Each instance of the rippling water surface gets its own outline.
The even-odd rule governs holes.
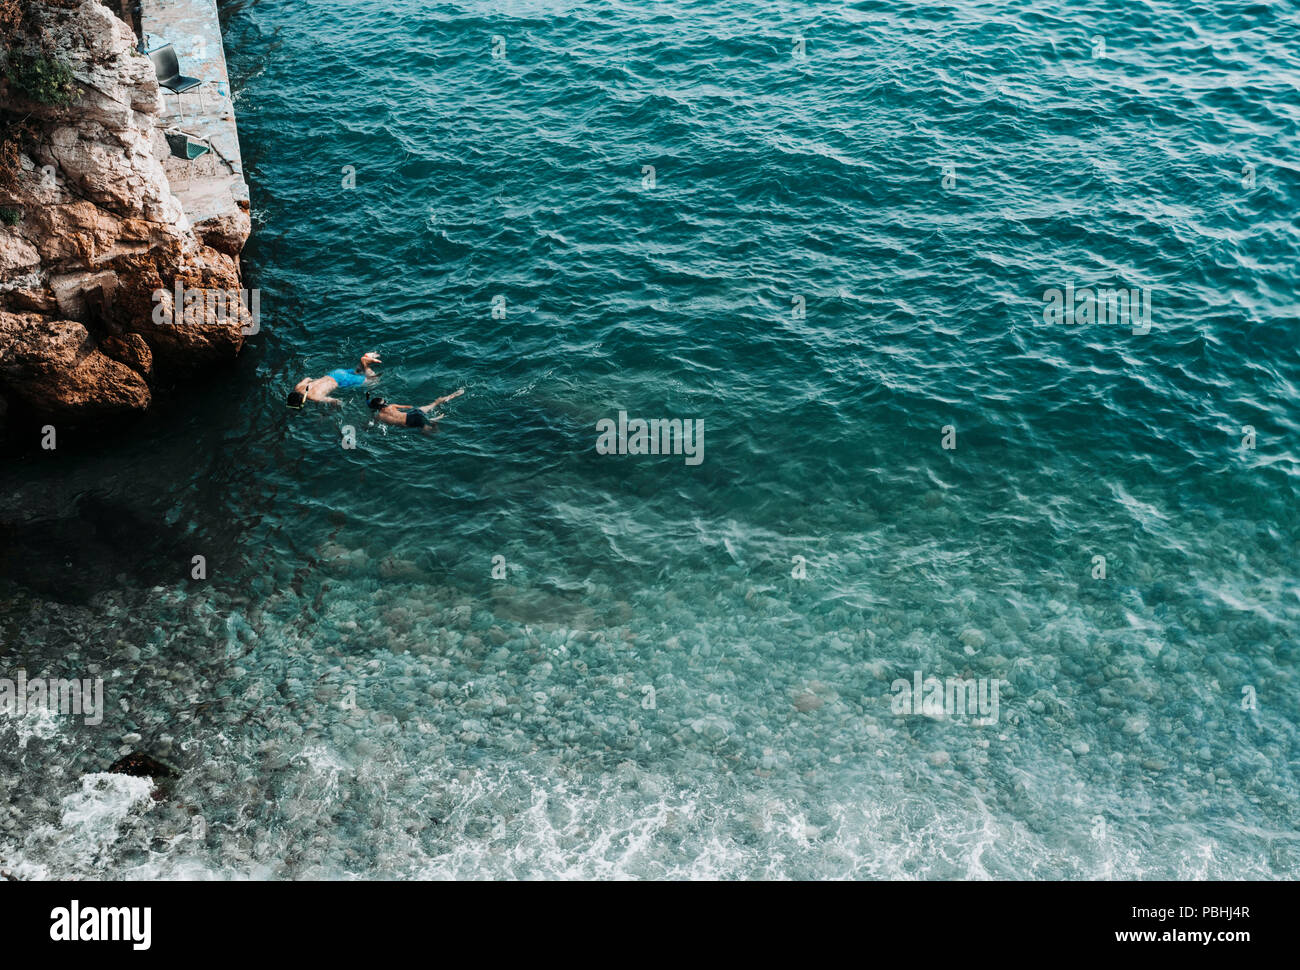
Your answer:
[[[28,456],[0,473],[9,555],[0,584],[5,663],[54,676],[103,676],[109,711],[102,727],[36,716],[2,722],[0,864],[23,876],[1296,878],[1300,369],[1296,362],[1300,17],[1292,3],[591,3],[249,2],[223,8],[256,226],[244,267],[262,294],[263,332],[219,383],[185,390],[175,410],[81,454]],[[356,391],[341,411],[284,409],[292,383],[380,350],[383,394],[411,404],[466,386],[432,437],[370,427]],[[997,723],[894,714],[890,684],[914,673],[1003,680]],[[596,454],[596,421],[618,414],[703,420],[705,461]],[[1151,328],[1043,323],[1044,290],[1068,285],[1150,288]],[[182,771],[168,799],[102,769],[130,746],[151,751]],[[206,556],[208,579],[190,579],[192,556]]]

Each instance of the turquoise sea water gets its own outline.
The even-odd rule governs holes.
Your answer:
[[[414,0],[261,3],[222,8],[256,228],[243,264],[262,295],[262,332],[219,383],[183,389],[177,407],[79,453],[29,454],[0,472],[7,515],[0,600],[5,665],[52,676],[103,676],[109,711],[102,727],[34,715],[0,723],[0,864],[22,876],[509,877],[1296,878],[1300,638],[1300,369],[1297,365],[1300,15],[1290,3],[419,3]],[[436,436],[371,427],[357,391],[341,411],[284,409],[289,388],[376,349],[385,396],[416,405],[464,385]],[[1003,680],[997,723],[893,713],[891,684],[916,672]],[[596,422],[618,414],[703,420],[706,457],[597,455]],[[1069,285],[1150,288],[1152,327],[1044,324],[1044,291]],[[97,772],[135,746],[182,770],[169,798],[151,801],[147,783]]]

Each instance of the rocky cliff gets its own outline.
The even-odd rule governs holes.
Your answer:
[[[97,0],[23,0],[16,13],[12,0],[0,0],[0,30],[4,30],[4,72],[0,79],[0,415],[0,427],[24,428],[36,422],[86,424],[148,408],[158,374],[177,374],[234,357],[249,321],[236,302],[206,303],[171,314],[178,281],[183,291],[240,294],[239,252],[248,234],[248,222],[192,227],[163,167],[169,150],[161,128],[159,91],[151,61],[137,52],[134,31]]]

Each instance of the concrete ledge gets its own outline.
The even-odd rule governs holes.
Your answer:
[[[171,42],[179,61],[181,74],[201,79],[204,84],[179,96],[162,90],[163,110],[155,136],[155,151],[162,160],[173,191],[182,204],[192,226],[204,241],[224,251],[238,253],[249,232],[249,191],[244,177],[234,109],[215,0],[141,0],[140,24],[146,52]],[[172,156],[164,131],[178,129],[213,149],[192,162]]]

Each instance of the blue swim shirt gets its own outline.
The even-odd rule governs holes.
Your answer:
[[[358,387],[364,385],[366,379],[364,375],[355,373],[344,368],[339,368],[330,372],[327,376],[335,380],[340,388],[349,388]]]

